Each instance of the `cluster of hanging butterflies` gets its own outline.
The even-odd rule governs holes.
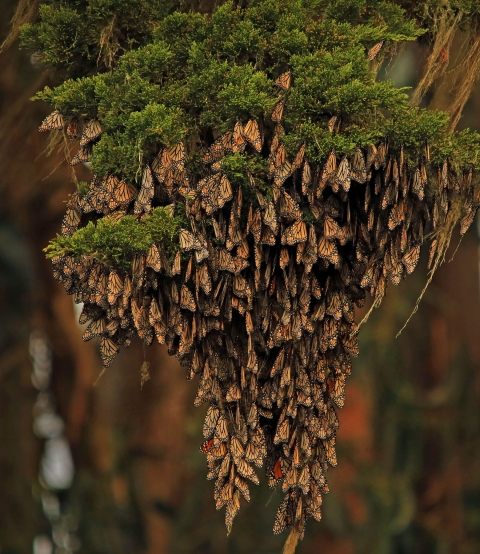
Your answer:
[[[279,486],[285,495],[274,522],[275,534],[294,525],[303,534],[306,518],[321,519],[322,495],[329,491],[325,476],[327,467],[336,465],[335,443],[338,420],[336,409],[345,403],[345,381],[351,370],[351,357],[359,354],[353,307],[362,306],[367,292],[377,299],[383,296],[389,280],[395,284],[415,269],[424,235],[443,223],[452,205],[462,198],[464,203],[461,232],[465,233],[477,210],[470,169],[458,180],[447,159],[439,169],[437,183],[427,185],[428,145],[417,166],[409,168],[402,151],[390,152],[387,139],[339,159],[332,149],[324,165],[309,163],[303,144],[293,160],[286,155],[282,122],[286,91],[291,85],[291,73],[282,74],[276,82],[281,92],[272,116],[273,131],[266,142],[255,119],[236,126],[209,145],[204,157],[205,171],[202,177],[186,175],[184,144],[162,149],[152,163],[145,167],[140,189],[114,176],[95,177],[86,196],[71,195],[61,232],[71,235],[90,211],[116,218],[130,212],[141,218],[155,205],[184,205],[190,224],[179,232],[180,249],[172,264],[160,244],[153,244],[148,253],[137,253],[130,272],[121,272],[87,257],[62,256],[53,260],[54,275],[83,307],[80,323],[90,322],[83,339],[99,338],[103,363],[108,366],[123,345],[127,347],[135,334],[149,344],[155,339],[186,365],[188,378],[199,376],[195,405],[209,404],[203,430],[209,480],[215,480],[214,495],[217,508],[225,507],[227,529],[240,509],[241,497],[249,501],[249,482],[258,483],[257,468],[264,468],[270,487]],[[244,187],[233,186],[221,167],[226,154],[244,152],[251,156],[268,154],[269,175],[245,175],[251,198],[244,200]],[[82,148],[92,143],[101,131],[98,123],[88,123],[81,137]],[[40,130],[64,128],[63,118],[56,112],[44,121]],[[265,198],[260,181],[273,192]],[[309,225],[303,220],[306,211],[312,213]],[[336,118],[328,123],[333,132],[338,123]]]

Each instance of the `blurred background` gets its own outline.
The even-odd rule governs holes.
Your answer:
[[[204,410],[193,408],[195,386],[185,380],[185,372],[159,345],[144,350],[139,341],[121,355],[103,375],[96,345],[83,342],[72,299],[54,279],[42,250],[59,230],[67,194],[74,190],[71,171],[60,151],[47,156],[48,137],[37,132],[38,125],[49,112],[48,106],[28,101],[35,91],[56,81],[15,44],[0,57],[0,362],[0,554],[67,554],[75,551],[87,554],[279,554],[286,535],[274,536],[271,530],[281,494],[263,484],[253,491],[251,504],[244,505],[227,539],[222,514],[214,509],[213,483],[206,481],[205,459],[199,451]],[[459,246],[454,259],[439,269],[417,312],[399,338],[394,338],[408,317],[427,278],[426,261],[400,287],[391,287],[380,309],[375,311],[360,332],[361,355],[354,362],[338,434],[338,467],[329,471],[330,494],[325,498],[322,523],[310,522],[298,554],[478,554],[480,550],[480,335],[479,237],[474,224]],[[416,44],[402,50],[396,62],[382,69],[382,74],[402,86],[416,85],[424,53]],[[458,126],[480,129],[480,86],[476,87]],[[448,72],[441,86],[426,98],[426,104],[442,108],[449,103]],[[0,39],[6,35],[15,2],[3,0]],[[144,360],[150,362],[150,378],[141,389],[140,369]],[[79,168],[76,178],[88,180],[88,168]],[[459,235],[455,232],[451,255],[457,246]]]

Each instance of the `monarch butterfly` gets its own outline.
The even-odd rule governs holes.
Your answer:
[[[281,121],[283,117],[283,113],[285,105],[285,99],[281,98],[274,107],[271,118],[273,122],[279,122]]]
[[[143,284],[145,276],[145,265],[146,259],[145,255],[141,254],[136,254],[133,261],[132,268],[132,281],[133,287],[139,288]]]
[[[236,464],[239,460],[245,456],[245,451],[241,443],[237,437],[233,436],[230,440],[230,451],[232,456],[235,463]]]
[[[219,477],[223,477],[227,476],[230,470],[230,468],[231,458],[230,453],[227,453],[221,463],[219,467],[219,471],[218,473]]]
[[[396,257],[392,254],[390,257],[389,264],[387,271],[388,276],[394,285],[399,285],[403,271],[402,263],[398,261]],[[385,259],[385,266],[386,268],[388,256],[386,254]]]
[[[236,217],[232,209],[232,215],[228,229],[228,242],[229,246],[226,247],[230,250],[235,246],[237,246],[242,242],[243,236],[240,229],[240,222],[237,215]]]
[[[189,310],[192,312],[196,312],[196,305],[193,294],[191,292],[185,284],[183,284],[181,289],[180,298],[180,307],[183,309]]]
[[[420,254],[420,246],[413,247],[403,256],[402,261],[405,267],[408,274],[412,273],[415,268],[419,258]]]
[[[339,164],[337,172],[335,178],[335,183],[343,188],[345,192],[349,192],[351,180],[350,171],[350,165],[347,157],[345,155]]]
[[[156,272],[160,272],[162,266],[160,254],[158,247],[154,244],[152,244],[149,250],[146,259],[146,263],[145,261],[146,267],[152,268]]]
[[[221,459],[228,453],[226,443],[222,442],[216,446],[215,442],[215,438],[214,441],[213,447],[211,451],[211,454],[214,459]]]
[[[77,118],[73,118],[69,123],[66,130],[68,138],[73,139],[78,139],[80,135],[81,129],[80,123],[79,122]]]
[[[400,252],[405,252],[405,250],[407,247],[408,239],[407,230],[404,224],[402,227],[402,232],[400,238]]]
[[[472,223],[474,219],[477,212],[478,208],[472,208],[470,211],[463,215],[463,216],[460,222],[460,235],[463,236],[466,232]]]
[[[263,217],[263,223],[269,227],[275,234],[278,229],[278,223],[277,216],[274,203],[271,201],[267,204],[267,208]]]
[[[293,170],[291,163],[287,159],[284,164],[278,167],[274,171],[274,186],[278,187],[282,185],[288,177],[292,174]]]
[[[368,60],[371,61],[375,58],[381,49],[383,45],[384,41],[381,41],[377,43],[368,51]]]
[[[248,121],[243,130],[243,135],[248,142],[252,145],[256,152],[260,152],[262,148],[262,140],[258,123],[257,121],[252,119]]]
[[[70,166],[74,166],[80,163],[87,163],[89,160],[91,156],[92,150],[92,146],[91,144],[87,144],[83,146],[82,146],[75,155],[70,162]]]
[[[385,166],[387,153],[388,152],[388,148],[386,140],[384,140],[379,144],[374,162],[374,165],[375,169],[378,169]]]
[[[328,216],[326,216],[324,222],[324,236],[329,239],[336,238],[341,234],[341,229],[337,222],[335,220]]]
[[[390,213],[388,223],[388,227],[391,232],[399,225],[404,221],[405,215],[405,208],[403,198],[396,204],[395,204]]]
[[[107,274],[102,271],[104,270],[102,270],[99,275],[97,282],[95,284],[94,288],[95,292],[102,296],[106,295],[107,278]]]
[[[119,204],[113,196],[114,192],[117,187],[119,182],[119,178],[113,175],[108,175],[101,181],[101,188],[104,195],[105,199],[109,206],[112,204],[112,208],[110,209],[115,209]]]
[[[259,480],[254,470],[251,465],[247,463],[244,459],[239,459],[235,462],[237,469],[238,473],[242,476],[250,480],[255,484],[259,484]]]
[[[203,263],[197,271],[197,275],[199,276],[199,286],[202,288],[206,295],[210,294],[212,290],[212,283],[210,275],[209,276],[207,265]]]
[[[135,299],[131,303],[132,315],[135,327],[137,330],[138,334],[141,339],[144,339],[150,330],[150,324],[147,311],[144,305],[140,305],[140,307]]]
[[[278,168],[284,165],[287,160],[285,147],[283,143],[279,144],[275,152],[274,159],[273,157],[274,163],[274,168]]]
[[[298,478],[298,485],[301,489],[303,494],[307,495],[310,490],[310,473],[309,469],[307,465],[305,465],[300,473],[299,477]]]
[[[455,174],[449,170],[448,175],[448,183],[447,187],[449,191],[458,192],[460,192],[460,185],[457,179]]]
[[[333,317],[337,321],[341,319],[342,315],[342,305],[340,295],[338,291],[331,293],[329,292],[327,295],[325,313],[328,315]]]
[[[349,353],[351,355],[355,357],[358,356],[359,352],[358,341],[358,337],[355,333],[354,335],[344,335],[341,339],[341,341],[344,347]]]
[[[360,148],[356,147],[351,160],[351,178],[362,185],[366,181],[367,175],[366,167],[364,154]]]
[[[277,424],[276,432],[273,440],[274,444],[279,444],[283,442],[288,442],[290,435],[290,427],[288,418],[282,419],[281,418]]]
[[[260,243],[265,245],[274,246],[275,246],[276,242],[276,235],[273,230],[269,227],[263,227],[262,232],[260,238]]]
[[[322,171],[321,180],[322,183],[326,183],[330,179],[332,178],[335,173],[337,165],[336,162],[336,156],[333,148],[330,152]],[[319,188],[319,193],[323,192]]]
[[[270,372],[270,377],[274,377],[279,374],[282,370],[284,365],[285,359],[285,350],[282,348],[275,359],[275,361],[272,366],[272,368]]]
[[[252,440],[248,442],[245,451],[245,461],[253,463],[258,467],[262,467],[263,463],[263,454],[261,446]],[[257,416],[258,418],[258,411]]]
[[[337,465],[337,461],[335,449],[335,440],[332,438],[324,442],[325,455],[328,462],[333,468]]]
[[[310,186],[312,182],[311,168],[308,162],[305,162],[303,167],[302,176],[302,193],[305,197],[310,195]]]
[[[290,519],[287,515],[287,511],[289,500],[289,496],[287,495],[278,508],[274,524],[273,529],[274,534],[278,534],[282,532],[286,528],[290,525]]]
[[[233,280],[233,293],[237,296],[241,298],[245,298],[247,296],[249,289],[248,283],[244,277],[240,275],[236,275]]]
[[[318,280],[316,276],[313,275],[311,281],[311,293],[313,297],[319,300],[320,300],[322,296],[322,289]]]
[[[219,185],[217,180],[212,179],[210,183],[209,198],[209,202],[206,203],[205,210],[208,216],[210,215],[215,211],[221,208],[229,201],[233,198],[232,188],[230,182],[225,174],[221,174]]]
[[[301,220],[297,220],[290,226],[286,228],[282,234],[281,241],[282,244],[293,245],[307,240],[307,231],[305,223]]]
[[[110,305],[114,305],[118,297],[122,294],[123,290],[123,282],[121,278],[116,271],[111,271],[108,278],[107,291],[107,298]]]
[[[369,144],[367,148],[366,165],[368,171],[370,171],[372,164],[376,163],[377,157],[377,149],[374,144]]]
[[[385,190],[382,199],[381,206],[382,210],[386,209],[388,205],[394,204],[396,200],[396,193],[398,192],[395,186],[395,183],[392,181]],[[372,213],[375,211],[372,205]]]
[[[219,416],[216,424],[214,433],[217,438],[222,442],[228,441],[227,440],[229,435],[228,434],[228,422],[224,415],[220,414]]]
[[[225,249],[219,249],[218,266],[218,270],[228,271],[234,274],[235,270],[235,266],[232,255]]]
[[[98,319],[91,322],[85,331],[82,336],[82,340],[86,342],[90,340],[96,336],[100,335],[105,332],[106,328],[106,322],[107,324],[106,318],[103,317]]]
[[[303,142],[298,152],[292,165],[292,171],[294,171],[300,168],[302,164],[304,159],[305,149],[306,147],[305,142]]]
[[[270,147],[270,150],[269,159],[272,165],[274,161],[278,148],[280,144],[280,135],[279,133],[275,133],[272,140]],[[269,172],[273,172],[273,168],[271,168]]]
[[[138,190],[130,184],[126,183],[124,180],[120,180],[111,194],[111,197],[109,201],[108,206],[110,209],[114,209],[118,206],[125,207],[129,205],[132,200],[136,197]]]
[[[282,486],[282,491],[286,493],[289,489],[294,488],[297,486],[298,478],[297,470],[296,468],[292,466],[287,472],[283,481]]]
[[[277,86],[286,91],[290,89],[291,83],[291,73],[292,72],[288,71],[282,74],[276,79],[275,84]]]
[[[174,259],[173,266],[171,270],[171,275],[174,276],[180,274],[181,270],[181,256],[179,251],[177,251],[177,252]]]
[[[233,138],[233,133],[230,131],[228,131],[222,135],[212,144],[210,148],[207,152],[204,157],[204,163],[211,163],[221,158],[228,152],[232,151],[234,143]]]
[[[156,323],[162,320],[162,316],[158,303],[154,297],[152,297],[150,305],[149,314],[149,321],[152,326]]]
[[[193,258],[194,257],[190,256],[185,273],[184,282],[184,283],[188,282],[191,278],[193,269]]]
[[[82,213],[73,208],[68,208],[66,213],[62,221],[61,230],[61,234],[64,236],[71,236],[77,229],[82,217]]]
[[[424,198],[424,184],[422,181],[420,170],[421,169],[417,168],[416,169],[412,178],[411,191],[420,199],[418,200],[423,200]]]
[[[301,219],[301,211],[298,203],[294,201],[292,197],[285,191],[283,190],[280,196],[278,204],[278,211],[280,216],[289,219]]]
[[[42,122],[39,128],[39,131],[42,132],[53,130],[62,130],[65,124],[63,116],[57,109],[55,111],[48,115]]]
[[[106,337],[102,337],[101,340],[100,350],[102,362],[105,367],[108,367],[119,352],[119,347],[112,338]]]
[[[203,161],[204,164],[208,164],[217,163],[218,159],[223,155],[223,148],[219,155],[214,155],[213,150],[212,152],[213,144],[211,147],[206,150],[204,154]]]
[[[374,285],[375,279],[376,266],[372,265],[371,265],[364,274],[360,283],[361,288],[370,287]]]
[[[183,169],[185,157],[185,148],[183,142],[179,142],[178,144],[170,148],[163,150],[161,156],[161,167],[168,169],[173,167],[179,169]]]
[[[188,231],[184,229],[180,229],[179,232],[180,247],[186,251],[195,250],[199,250],[203,247],[200,242],[193,234]]]
[[[151,168],[153,173],[159,182],[163,182],[166,173],[166,169],[162,160],[164,151],[161,147],[151,164]]]
[[[248,259],[250,252],[248,243],[245,237],[241,241],[237,248],[237,256],[242,257],[240,258]]]
[[[154,192],[154,187],[152,171],[148,165],[146,165],[143,171],[142,184],[134,205],[133,209],[133,213],[137,215],[143,212],[148,213],[152,212],[152,200]]]
[[[223,486],[216,484],[214,491],[214,497],[216,502],[215,506],[217,510],[224,506],[225,504],[230,503],[233,498],[233,482],[227,481]],[[228,512],[228,506],[227,509]]]
[[[333,133],[334,130],[337,125],[337,122],[339,125],[339,117],[337,116],[333,116],[329,119],[328,124],[328,129],[330,133]]]
[[[240,121],[237,121],[234,127],[233,136],[233,153],[240,152],[244,152],[246,145],[246,139],[244,135],[244,129]]]
[[[97,139],[101,135],[102,131],[100,124],[97,120],[92,119],[86,124],[82,135],[80,139],[80,146],[84,146],[89,143]]]
[[[330,240],[325,237],[320,237],[318,244],[318,253],[319,257],[327,260],[334,265],[339,265],[340,259],[337,248],[334,241]]]
[[[254,214],[252,209],[249,214],[251,214],[249,228],[250,233],[253,235],[255,243],[259,243],[261,236],[261,227],[262,221],[261,214],[260,210],[256,210]]]
[[[124,307],[124,309],[127,309],[129,304],[129,300],[132,294],[132,288],[133,290],[131,278],[127,275],[126,274],[124,281],[124,287],[122,299],[122,303]]]
[[[203,443],[200,448],[200,451],[204,453],[206,453],[210,451],[213,445],[214,439],[212,438]]]

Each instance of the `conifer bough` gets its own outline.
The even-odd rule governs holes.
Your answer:
[[[424,239],[430,239],[430,265],[441,263],[455,225],[464,234],[479,206],[477,176],[480,135],[472,131],[452,132],[447,114],[410,107],[406,91],[375,78],[380,61],[400,43],[423,36],[427,23],[391,2],[342,2],[250,0],[239,7],[228,1],[207,15],[172,3],[126,0],[119,11],[84,2],[52,2],[40,6],[40,22],[23,26],[22,41],[67,80],[36,95],[56,109],[40,126],[77,146],[70,164],[87,162],[94,173],[90,184],[81,183],[69,199],[61,234],[46,248],[56,276],[78,303],[83,303],[81,323],[90,322],[83,339],[100,338],[102,360],[107,366],[135,334],[148,344],[158,339],[186,367],[189,380],[199,375],[195,405],[208,403],[203,446],[217,508],[224,507],[228,532],[244,498],[249,501],[249,482],[259,483],[256,468],[264,468],[269,484],[284,491],[274,524],[274,533],[293,527],[285,549],[292,553],[309,517],[321,519],[322,495],[329,491],[325,476],[328,465],[336,466],[335,438],[338,425],[337,408],[344,405],[345,381],[351,371],[351,357],[359,354],[353,306],[362,306],[367,292],[378,306],[390,282],[396,284],[415,269]],[[470,17],[478,17],[472,2]]]

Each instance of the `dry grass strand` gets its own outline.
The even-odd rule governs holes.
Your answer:
[[[448,53],[450,50],[457,26],[463,16],[463,12],[459,11],[455,16],[450,10],[445,10],[439,15],[434,26],[434,34],[435,38],[431,52],[427,60],[424,73],[413,93],[410,103],[413,106],[418,106],[425,95],[435,81],[445,73],[448,63],[442,60],[441,54],[443,49]]]
[[[32,21],[37,13],[38,5],[38,0],[19,0],[17,7],[11,21],[11,28],[7,36],[4,41],[0,46],[0,53],[7,49],[19,36],[21,26]]]

